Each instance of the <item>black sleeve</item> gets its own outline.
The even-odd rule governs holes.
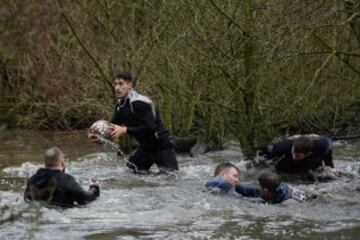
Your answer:
[[[235,188],[236,193],[237,193],[245,197],[248,197],[257,198],[261,196],[260,193],[260,188],[258,187],[252,186],[236,185]]]
[[[66,193],[70,196],[79,204],[85,204],[88,202],[95,200],[99,195],[99,188],[98,185],[95,189],[94,185],[90,186],[89,190],[87,191],[83,190],[83,189],[76,181],[71,175],[67,175],[66,184]]]
[[[325,165],[333,168],[335,167],[334,164],[333,160],[332,153],[333,144],[331,139],[326,137],[327,143],[327,149],[325,150],[325,154],[324,159]]]
[[[134,101],[132,104],[135,115],[140,119],[141,125],[134,127],[127,127],[127,132],[130,134],[142,132],[155,132],[156,130],[155,116],[153,112],[152,106],[148,103],[140,101]]]
[[[117,116],[118,116],[116,109],[116,107],[115,107],[113,115],[111,119],[111,123],[119,125],[122,125],[121,121],[119,120]]]
[[[314,140],[314,145],[312,150],[314,157],[315,158],[319,161],[324,161],[325,165],[330,167],[334,168],[334,166],[332,154],[332,149],[333,147],[332,140],[326,136],[320,136],[318,139]]]
[[[93,192],[91,193],[97,197],[99,197],[100,193],[100,187],[97,185],[91,185],[90,184],[89,189],[88,191]]]
[[[41,191],[39,195],[39,190],[38,188],[34,186],[34,175],[29,179],[27,181],[26,188],[24,192],[24,198],[25,202],[29,203],[30,202],[33,200],[37,200],[42,199],[42,195],[41,194],[45,193]]]
[[[291,149],[293,145],[293,141],[289,139],[287,139],[277,142],[272,142],[265,144],[260,147],[259,148],[259,155],[263,155],[271,158],[276,157],[280,157],[291,153]]]
[[[32,200],[31,191],[30,193],[29,179],[27,182],[26,188],[24,192],[24,201],[26,202],[30,202]]]
[[[325,165],[330,167],[333,168],[334,168],[334,165],[332,155],[332,150],[328,150],[330,151],[324,156],[324,161]]]
[[[323,156],[322,157],[324,162],[326,166],[328,166],[332,168],[334,168],[334,166],[332,152],[333,145],[332,144],[332,140],[326,137],[322,137],[324,142],[322,152]]]

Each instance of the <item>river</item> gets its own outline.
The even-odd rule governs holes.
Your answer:
[[[197,158],[192,158],[185,155],[178,155],[179,164],[181,169],[178,175],[135,175],[126,169],[124,159],[115,155],[111,150],[89,144],[84,131],[68,132],[53,132],[14,130],[5,130],[0,133],[0,239],[160,239],[313,239],[359,239],[360,233],[360,159],[359,143],[335,142],[334,162],[345,174],[334,181],[322,182],[306,182],[294,180],[290,183],[307,191],[314,191],[321,193],[319,197],[301,204],[288,206],[280,205],[267,205],[252,203],[242,199],[223,196],[216,196],[204,191],[203,183],[210,178],[216,165],[222,162],[231,161],[241,168],[241,182],[254,182],[259,171],[247,170],[237,143],[229,143],[224,150],[211,152]],[[37,204],[28,204],[23,201],[23,192],[26,181],[42,164],[42,154],[48,148],[56,145],[63,149],[67,156],[67,172],[71,174],[86,187],[85,181],[90,178],[98,180],[101,186],[101,196],[95,201],[83,207],[67,209],[48,208]]]

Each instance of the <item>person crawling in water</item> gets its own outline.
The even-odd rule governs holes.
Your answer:
[[[214,172],[214,177],[207,182],[206,182],[205,186],[207,190],[213,193],[220,193],[235,196],[237,195],[247,197],[251,201],[259,203],[265,203],[272,204],[283,203],[304,202],[306,199],[306,194],[301,190],[289,186],[281,181],[279,175],[270,171],[263,171],[258,178],[259,186],[239,184],[239,178],[240,170],[233,163],[224,163],[217,166]]]
[[[281,203],[289,204],[297,202],[304,202],[307,198],[305,192],[299,189],[292,187],[282,182],[278,174],[274,172],[270,171],[263,171],[258,178],[260,189],[260,202],[264,203],[268,203],[272,204]]]
[[[264,163],[269,162],[269,165],[274,165],[278,173],[297,174],[303,174],[318,169],[323,165],[329,168],[331,173],[331,177],[336,177],[341,175],[341,171],[334,166],[332,150],[333,146],[332,141],[329,137],[315,134],[311,134],[307,135],[295,135],[282,140],[264,144],[259,147],[258,155],[256,161],[260,163]]]
[[[44,161],[45,168],[41,168],[28,180],[24,195],[24,199],[26,202],[37,201],[43,201],[55,205],[63,207],[72,207],[78,205],[82,205],[94,200],[100,195],[100,187],[96,184],[91,184],[88,191],[85,191],[76,181],[71,175],[65,173],[65,160],[63,152],[58,147],[54,147],[49,149],[45,152]]]
[[[246,197],[256,197],[260,196],[260,188],[248,185],[239,184],[239,177],[240,171],[238,167],[231,163],[223,163],[218,165],[215,169],[214,173],[213,178],[206,182],[205,186],[207,190],[213,193],[219,193],[231,195],[240,195]]]

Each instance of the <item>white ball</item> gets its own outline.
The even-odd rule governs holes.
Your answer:
[[[108,130],[110,125],[110,124],[108,121],[104,120],[99,120],[92,124],[92,125],[89,130],[89,137],[93,136],[93,135],[104,138],[108,139],[110,138]]]

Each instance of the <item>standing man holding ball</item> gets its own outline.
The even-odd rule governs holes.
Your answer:
[[[134,89],[134,84],[132,74],[126,71],[116,71],[114,78],[114,88],[117,99],[118,99],[109,129],[110,138],[115,139],[128,134],[133,137],[139,144],[135,150],[130,155],[127,166],[137,172],[147,172],[153,164],[156,164],[161,172],[167,172],[179,170],[174,148],[175,142],[169,131],[164,125],[152,101],[147,97],[138,93]]]

